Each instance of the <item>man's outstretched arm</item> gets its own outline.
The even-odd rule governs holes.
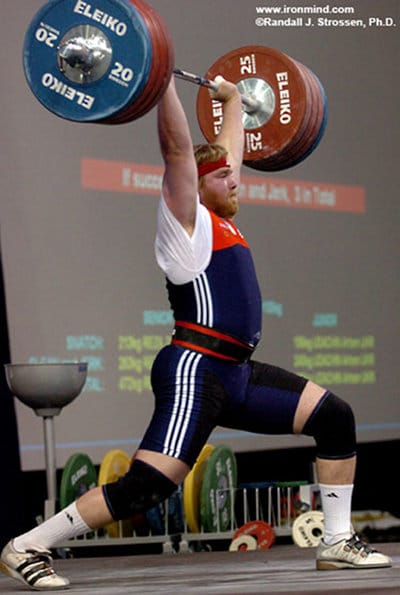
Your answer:
[[[193,150],[193,144],[187,119],[180,100],[176,91],[174,77],[172,77],[168,87],[158,104],[158,132],[161,151],[165,165],[165,171],[162,188],[164,198],[169,208],[175,217],[187,231],[190,235],[193,232],[196,214],[198,175]]]

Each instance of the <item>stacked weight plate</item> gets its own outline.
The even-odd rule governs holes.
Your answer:
[[[276,537],[273,527],[267,522],[260,520],[256,520],[254,521],[250,521],[237,529],[233,535],[231,543],[229,547],[230,551],[250,550],[259,549],[269,549],[275,542]]]
[[[275,49],[261,46],[244,46],[228,53],[219,58],[206,73],[205,78],[212,79],[219,75],[237,84],[243,94],[251,97],[259,102],[259,108],[254,111],[244,108],[243,121],[245,132],[244,163],[251,168],[264,171],[280,170],[294,166],[310,154],[316,147],[321,139],[325,129],[327,118],[327,104],[325,92],[318,78],[305,66],[283,53]],[[211,100],[208,90],[202,87],[199,91],[197,101],[197,114],[200,127],[205,138],[212,143],[218,133],[221,119],[221,107]]]
[[[235,455],[229,447],[222,445],[216,447],[206,444],[203,448],[192,470],[185,480],[183,492],[184,504],[184,511],[188,527],[191,532],[197,533],[201,531],[208,532],[223,532],[229,530],[233,524],[235,494],[237,486],[237,467]]]
[[[172,74],[173,51],[167,30],[159,15],[142,0],[97,0],[93,3],[73,2],[69,0],[49,0],[36,14],[25,35],[24,48],[24,70],[29,86],[36,97],[48,110],[65,119],[81,122],[124,123],[140,117],[152,109],[165,89]]]
[[[100,486],[117,481],[117,480],[128,472],[130,465],[130,457],[123,451],[118,449],[114,449],[106,453],[102,460],[99,468],[98,485]],[[113,522],[105,526],[105,530],[108,536],[112,538],[127,536],[132,535],[133,530],[131,521],[130,519],[120,522]]]
[[[151,110],[156,104],[165,91],[171,76],[174,64],[174,57],[173,46],[167,29],[159,14],[151,7],[141,0],[129,0],[142,17],[150,37],[153,58],[150,71],[147,77],[147,81],[139,97],[128,107],[121,113],[106,120],[107,123],[114,124],[124,123],[141,117]]]

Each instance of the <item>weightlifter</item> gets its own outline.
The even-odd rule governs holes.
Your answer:
[[[263,434],[304,434],[315,438],[317,456],[316,465],[323,509],[325,533],[316,553],[316,569],[375,568],[391,566],[391,559],[362,542],[353,531],[351,524],[351,502],[356,459],[355,420],[350,406],[330,391],[290,372],[251,358],[261,335],[261,296],[248,243],[232,221],[238,210],[238,193],[244,143],[241,97],[235,85],[217,76],[218,91],[209,91],[214,98],[224,103],[224,120],[215,144],[193,147],[187,120],[172,79],[158,106],[158,126],[160,146],[165,165],[155,247],[157,261],[166,277],[168,294],[175,320],[171,343],[159,352],[152,367],[152,385],[155,397],[154,414],[129,472],[117,482],[93,489],[50,519],[30,531],[11,540],[1,553],[1,570],[37,590],[57,590],[68,588],[70,582],[53,571],[50,550],[65,540],[150,508],[169,497],[184,480],[212,431],[217,425]]]

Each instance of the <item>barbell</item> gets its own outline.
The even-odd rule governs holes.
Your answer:
[[[219,74],[236,84],[241,94],[245,135],[244,163],[251,168],[263,171],[281,170],[296,165],[308,156],[318,145],[325,130],[327,119],[327,102],[324,89],[318,77],[304,65],[278,50],[262,46],[244,46],[229,52],[218,58],[203,77],[174,67],[174,49],[167,27],[158,13],[143,0],[49,0],[34,16],[25,35],[23,54],[24,71],[30,89],[43,106],[57,116],[71,121],[110,124],[122,124],[138,119],[153,109],[163,94],[172,76],[194,83],[199,86],[196,107],[199,126],[207,141],[212,142],[220,130],[224,107],[221,102],[211,99],[208,88],[217,88],[214,80]]]

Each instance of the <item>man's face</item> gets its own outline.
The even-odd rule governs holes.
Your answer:
[[[217,215],[224,218],[233,218],[237,212],[239,207],[238,198],[238,187],[233,175],[232,169],[227,167],[222,167],[203,176],[199,186],[200,199],[203,204]]]

